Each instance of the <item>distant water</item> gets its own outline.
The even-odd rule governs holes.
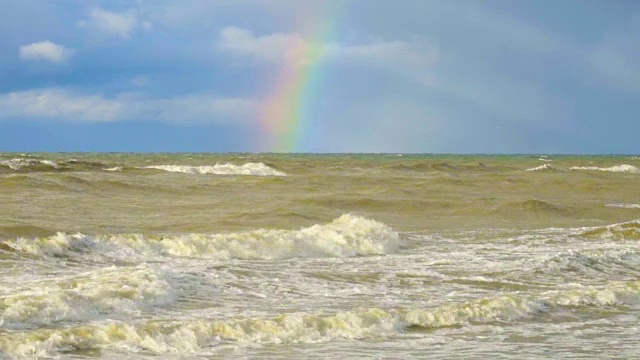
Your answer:
[[[640,354],[640,156],[467,156],[379,154],[347,155],[205,154],[32,154],[0,153],[0,358],[56,357],[77,359],[268,358],[298,359],[303,358],[635,358]]]

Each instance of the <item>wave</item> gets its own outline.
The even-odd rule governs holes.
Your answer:
[[[15,172],[25,173],[26,172],[60,172],[96,170],[111,166],[111,165],[99,162],[79,160],[75,159],[63,160],[55,160],[40,159],[32,157],[23,157],[7,160],[0,161],[0,166]]]
[[[286,176],[286,174],[274,168],[268,166],[260,162],[258,163],[246,163],[242,165],[227,164],[216,164],[212,166],[197,166],[175,165],[157,165],[142,167],[145,169],[154,169],[172,172],[192,174],[205,174],[228,175],[242,175],[265,176]]]
[[[551,268],[555,270],[562,269],[563,273],[567,271],[571,271],[583,273],[608,273],[612,271],[617,271],[624,270],[625,273],[631,270],[637,274],[640,270],[640,250],[636,249],[626,248],[627,249],[605,250],[593,250],[573,251],[553,256],[544,261],[544,265],[541,269]]]
[[[640,219],[636,219],[628,222],[614,224],[605,226],[590,228],[583,231],[578,234],[579,236],[588,238],[609,239],[616,239],[620,240],[631,239],[640,239]]]
[[[629,173],[640,174],[640,170],[638,167],[631,165],[624,164],[620,165],[617,165],[605,168],[599,167],[579,167],[575,166],[570,168],[572,170],[582,170],[595,171],[608,172]]]
[[[223,259],[279,259],[297,257],[347,257],[369,255],[381,255],[397,249],[402,243],[399,234],[383,223],[350,214],[345,214],[328,224],[316,225],[298,230],[283,230],[261,229],[249,232],[209,234],[198,234],[194,233],[160,236],[147,236],[138,234],[124,235],[107,235],[97,236],[59,233],[54,236],[33,239],[21,238],[4,242],[4,248],[16,252],[39,256],[72,257],[80,256],[85,253],[98,254],[111,257],[154,256],[158,255]]]
[[[526,169],[525,171],[540,171],[545,170],[556,171],[558,170],[549,164],[545,164],[537,167],[531,168]]]
[[[327,342],[336,339],[376,339],[397,336],[403,333],[448,327],[497,322],[515,322],[525,319],[534,319],[539,315],[567,308],[576,309],[588,307],[608,307],[640,304],[640,281],[610,283],[605,287],[591,288],[582,287],[559,292],[549,292],[536,295],[513,294],[446,305],[433,309],[373,309],[341,312],[333,315],[294,313],[268,318],[249,318],[214,320],[151,321],[135,324],[113,321],[60,329],[45,329],[26,332],[14,332],[0,338],[0,355],[19,357],[43,357],[54,356],[61,351],[86,350],[96,349],[135,352],[143,351],[147,353],[194,353],[229,341],[239,345]]]
[[[0,326],[13,329],[19,329],[45,325],[66,320],[83,321],[101,319],[107,313],[110,319],[119,314],[121,318],[134,313],[143,307],[161,304],[171,299],[171,286],[159,273],[146,266],[138,266],[134,268],[113,266],[108,268],[90,272],[80,275],[52,280],[15,284],[11,295],[0,297]]]
[[[608,207],[615,208],[636,209],[640,209],[640,204],[628,203],[612,203],[611,204],[607,204],[604,206]]]
[[[51,236],[57,232],[45,228],[31,225],[23,224],[16,224],[14,225],[0,225],[0,240],[14,238],[24,236]],[[2,251],[2,244],[0,241],[0,251]]]
[[[45,160],[29,158],[15,158],[13,159],[0,161],[0,166],[3,166],[15,171],[19,171],[27,168],[43,170],[44,169],[57,169],[61,166],[56,162],[49,160]]]
[[[529,200],[513,202],[507,204],[500,207],[499,210],[503,212],[505,211],[509,212],[514,211],[522,211],[539,213],[543,213],[560,214],[565,213],[569,210],[564,207],[547,202],[539,200],[533,199],[529,199]]]

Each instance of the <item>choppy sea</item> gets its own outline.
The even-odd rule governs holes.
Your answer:
[[[640,156],[335,154],[182,154],[0,153],[0,358],[128,359],[361,358],[390,359],[413,358],[640,358]]]

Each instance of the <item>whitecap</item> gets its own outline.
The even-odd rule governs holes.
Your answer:
[[[580,167],[576,166],[569,168],[572,170],[582,170],[595,171],[610,172],[627,173],[631,173],[640,174],[640,169],[637,167],[632,165],[622,164],[604,168],[602,167]]]
[[[2,327],[15,329],[26,328],[36,325],[45,325],[64,320],[92,320],[99,319],[101,314],[108,313],[110,317],[118,316],[122,317],[134,313],[143,307],[161,304],[170,300],[172,292],[170,285],[161,273],[149,267],[141,265],[133,268],[114,266],[68,277],[62,277],[53,281],[49,280],[14,284],[11,294],[0,297],[0,323]]]
[[[13,170],[19,171],[23,168],[43,165],[55,168],[59,168],[59,164],[53,161],[49,160],[43,160],[27,158],[15,158],[13,159],[0,161],[0,165],[6,166]]]
[[[630,203],[612,203],[611,204],[607,204],[604,206],[608,207],[615,208],[636,209],[640,209],[640,204]]]
[[[566,308],[603,307],[623,305],[636,305],[640,303],[640,280],[626,282],[615,282],[602,287],[582,287],[533,295],[526,295],[517,293],[450,304],[430,309],[369,309],[339,312],[331,315],[308,313],[290,313],[272,317],[201,320],[156,320],[137,324],[114,321],[57,329],[41,329],[31,332],[11,332],[0,338],[0,354],[15,357],[54,357],[62,351],[89,349],[139,351],[176,354],[193,353],[229,340],[240,346],[253,346],[257,344],[314,343],[339,339],[348,340],[388,338],[416,329],[432,329],[496,322],[511,322]]]
[[[100,254],[112,257],[125,258],[139,256],[145,257],[168,256],[209,258],[222,259],[279,259],[297,257],[349,257],[367,255],[381,255],[397,249],[403,243],[399,234],[383,223],[350,214],[345,214],[327,224],[320,224],[298,230],[284,230],[262,229],[247,232],[207,234],[190,233],[161,236],[148,236],[137,234],[98,235],[70,234],[59,233],[55,236],[34,239],[20,238],[4,243],[16,251],[41,256],[81,256],[81,254]]]
[[[227,164],[216,164],[212,166],[207,165],[203,166],[171,165],[155,165],[143,167],[145,169],[153,169],[179,173],[194,174],[236,175],[270,176],[286,176],[285,173],[268,166],[261,162],[259,163],[246,163],[242,165]]]
[[[537,167],[527,169],[524,171],[533,171],[550,170],[556,170],[549,164],[545,164]]]

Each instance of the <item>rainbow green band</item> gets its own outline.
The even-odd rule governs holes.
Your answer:
[[[309,23],[315,23],[320,25],[313,27],[313,41],[291,41],[289,52],[290,56],[286,60],[277,79],[275,86],[262,104],[260,119],[264,134],[268,135],[262,145],[262,151],[277,152],[296,152],[301,150],[305,136],[305,130],[309,127],[311,119],[311,109],[315,100],[319,98],[324,76],[325,76],[323,62],[329,50],[329,38],[333,31],[334,22],[310,21],[306,20],[306,28],[309,29]],[[315,19],[326,18],[317,12],[312,12]],[[324,8],[325,12],[335,13]]]

